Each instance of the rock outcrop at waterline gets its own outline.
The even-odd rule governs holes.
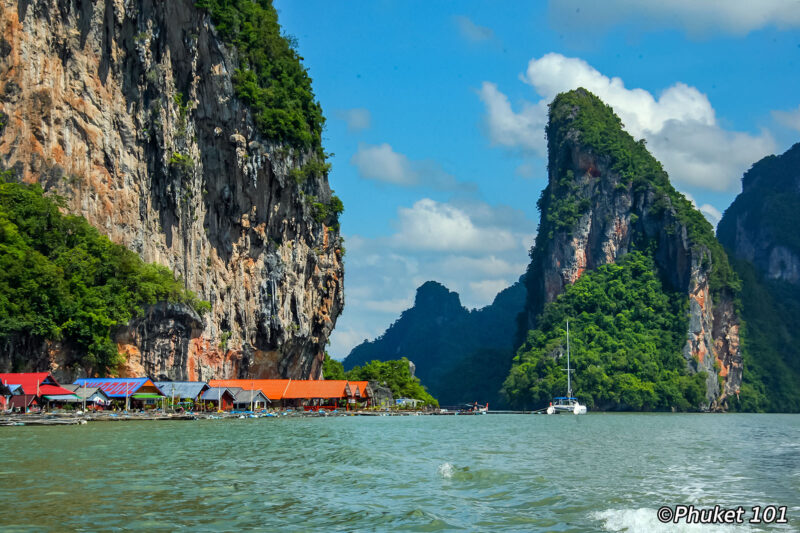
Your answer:
[[[167,265],[213,308],[202,320],[178,309],[152,309],[143,318],[118,332],[119,347],[129,355],[127,370],[160,378],[203,379],[214,377],[319,377],[325,343],[343,307],[343,270],[338,226],[314,210],[332,199],[326,176],[297,173],[314,154],[288,148],[261,135],[250,110],[236,98],[232,77],[239,65],[236,52],[222,44],[207,13],[188,0],[72,0],[3,0],[0,4],[0,109],[6,122],[0,138],[0,160],[26,182],[40,182],[44,188],[63,197],[67,211],[81,215],[115,241],[137,252],[146,261]],[[69,359],[55,348],[46,355],[52,367]]]
[[[721,247],[714,237],[712,227],[685,198],[674,190],[660,164],[646,151],[643,140],[635,144],[631,138],[623,149],[620,135],[626,136],[618,119],[599,99],[581,88],[558,96],[551,105],[547,130],[549,183],[538,203],[542,217],[527,276],[528,297],[525,330],[534,329],[545,304],[553,301],[585,272],[616,260],[635,249],[651,253],[661,277],[671,289],[682,291],[689,300],[689,320],[683,354],[691,371],[707,371],[706,405],[711,408],[724,408],[726,397],[738,393],[742,378],[738,317],[734,306],[737,280]],[[632,151],[627,144],[636,145]]]

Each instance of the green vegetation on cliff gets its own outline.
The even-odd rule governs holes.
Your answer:
[[[591,408],[641,410],[694,409],[704,400],[704,373],[689,375],[686,362],[681,353],[688,325],[688,300],[685,295],[666,290],[656,275],[653,260],[641,252],[631,252],[614,264],[605,265],[586,273],[553,302],[546,305],[535,330],[529,331],[525,342],[520,348],[504,386],[504,392],[515,407],[538,408],[545,406],[556,396],[564,396],[566,392],[566,359],[565,324],[570,319],[571,367],[575,370],[572,393]]]
[[[389,387],[395,398],[410,398],[422,400],[425,406],[439,406],[438,401],[429,394],[418,378],[411,375],[408,359],[404,357],[398,360],[382,361],[374,360],[362,366],[356,366],[346,373],[346,379],[356,381],[361,380],[376,381]]]
[[[758,412],[800,412],[800,287],[786,282],[764,279],[753,265],[742,259],[733,263],[743,282],[741,310],[746,333],[743,349],[743,380],[739,397],[730,398],[731,410]]]
[[[330,357],[330,355],[325,351],[323,365],[323,379],[330,380],[343,380],[347,379],[345,375],[344,368],[341,362]]]
[[[196,0],[195,5],[208,11],[220,36],[226,44],[236,48],[241,67],[235,72],[233,80],[237,96],[251,108],[257,125],[263,134],[270,139],[285,142],[298,149],[314,149],[322,159],[321,136],[325,120],[319,103],[315,100],[311,85],[311,79],[301,62],[302,58],[295,52],[293,40],[282,35],[277,13],[270,0]]]
[[[668,175],[660,163],[648,151],[644,140],[637,141],[626,131],[620,119],[611,107],[583,88],[559,94],[550,105],[549,120],[546,130],[551,173],[555,168],[559,173],[558,180],[560,187],[555,191],[548,185],[537,204],[542,214],[542,222],[537,238],[537,246],[554,237],[555,233],[561,231],[569,232],[582,214],[590,208],[589,199],[579,197],[574,187],[574,180],[567,159],[571,155],[565,146],[575,142],[576,135],[579,143],[597,156],[611,161],[611,169],[621,177],[622,185],[640,193],[651,189],[656,194],[654,210],[663,212],[671,207],[679,224],[685,226],[692,245],[705,247],[710,252],[711,270],[708,281],[714,296],[727,289],[734,294],[740,289],[740,281],[731,267],[724,250],[715,237],[713,227],[687,199],[671,185]]]
[[[311,151],[312,155],[303,165],[290,171],[290,176],[300,185],[308,179],[326,177],[331,165],[325,162],[327,155],[322,148],[321,137],[325,121],[320,104],[315,99],[312,89],[312,81],[301,61],[293,38],[282,35],[277,13],[271,0],[196,0],[195,5],[209,13],[221,39],[236,50],[240,64],[233,77],[233,83],[236,94],[251,110],[258,129],[267,138],[284,143],[299,151]],[[339,228],[338,220],[345,207],[337,195],[333,195],[327,204],[311,199],[312,214],[315,220],[335,229]]]
[[[44,196],[41,186],[8,182],[12,175],[5,173],[0,178],[0,340],[11,345],[23,345],[36,339],[62,342],[74,348],[79,357],[75,363],[94,373],[107,374],[123,361],[112,338],[113,329],[143,314],[142,305],[165,301],[186,303],[201,313],[209,309],[209,304],[198,300],[166,267],[145,263],[133,252],[104,237],[82,217],[61,214],[58,202]]]
[[[357,366],[346,373],[341,362],[331,358],[326,351],[323,366],[323,378],[330,380],[376,381],[380,383],[386,383],[395,398],[405,397],[423,400],[425,405],[438,406],[438,401],[429,394],[418,378],[411,376],[408,358],[396,360],[382,361],[374,360],[362,366]]]

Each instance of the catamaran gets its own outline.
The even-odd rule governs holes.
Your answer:
[[[563,412],[570,413],[577,415],[582,414],[586,414],[587,410],[586,406],[579,403],[578,399],[572,396],[571,381],[570,356],[569,331],[569,323],[567,319],[566,327],[567,337],[567,368],[565,369],[567,373],[567,397],[555,397],[553,402],[548,407],[546,411],[548,415],[555,414]]]

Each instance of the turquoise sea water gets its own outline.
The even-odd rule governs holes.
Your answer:
[[[19,531],[517,531],[797,531],[800,527],[800,415],[591,414],[584,416],[503,415],[440,417],[359,417],[96,423],[81,426],[0,428],[0,531]],[[696,508],[787,505],[788,526],[660,525],[655,514],[660,505],[693,504]]]

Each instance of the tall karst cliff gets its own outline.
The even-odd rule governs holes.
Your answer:
[[[735,257],[753,263],[768,279],[784,281],[796,285],[800,284],[800,235],[796,234],[798,217],[800,210],[800,144],[796,144],[781,156],[768,156],[754,164],[742,178],[742,191],[727,210],[718,227],[718,239]]]
[[[743,382],[743,410],[800,412],[800,238],[796,230],[800,224],[800,144],[796,144],[782,155],[771,155],[754,164],[742,177],[742,191],[726,211],[718,226],[717,236],[734,261],[734,265],[742,280],[742,314],[747,326],[747,350],[745,354],[745,374]]]
[[[690,372],[707,372],[704,406],[723,409],[727,396],[738,394],[742,378],[739,320],[734,304],[738,283],[724,251],[715,238],[711,226],[671,184],[662,167],[647,151],[643,141],[636,141],[624,131],[619,119],[608,106],[583,88],[559,95],[551,105],[547,129],[549,182],[539,201],[541,221],[527,276],[528,296],[526,318],[521,326],[524,331],[534,329],[545,305],[555,300],[585,273],[620,260],[632,251],[640,251],[652,258],[659,277],[667,289],[681,292],[688,301],[688,319],[682,353]]]
[[[255,74],[257,61],[269,62],[273,57],[246,58],[231,35],[240,28],[227,19],[225,32],[216,28],[208,7],[199,7],[189,0],[1,0],[0,9],[0,107],[6,122],[0,138],[0,161],[25,182],[40,182],[45,189],[64,198],[67,211],[82,215],[113,240],[135,251],[146,261],[166,265],[185,280],[186,286],[211,303],[211,311],[203,319],[181,306],[159,305],[117,334],[120,349],[128,353],[128,364],[121,372],[179,379],[206,379],[212,377],[319,377],[325,343],[343,307],[343,272],[336,203],[328,184],[320,147],[270,134],[271,120],[292,123],[295,115],[252,106],[259,94],[279,94],[281,80],[268,80],[269,63]],[[261,2],[264,18],[276,24],[272,6]],[[294,78],[307,79],[296,55],[287,56],[298,62]],[[50,353],[50,366],[59,365],[59,353]],[[312,104],[299,112],[317,112]]]

